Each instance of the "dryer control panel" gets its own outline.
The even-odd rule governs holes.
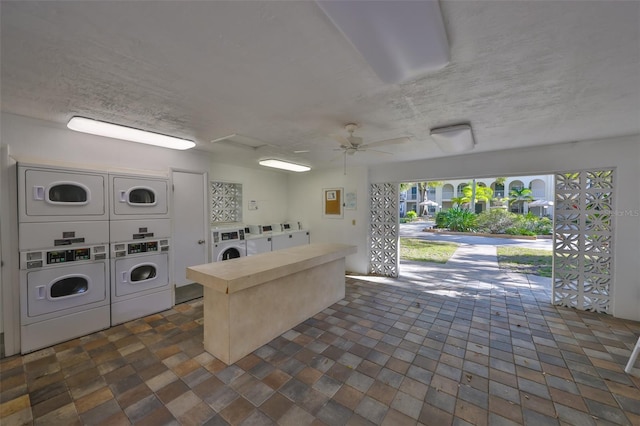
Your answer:
[[[161,240],[139,241],[135,241],[124,243],[117,243],[111,244],[112,258],[119,258],[134,255],[143,255],[149,253],[168,252],[170,246],[169,239],[159,239]]]
[[[31,269],[66,264],[73,262],[107,260],[107,245],[98,245],[96,246],[65,249],[50,249],[34,251],[26,251],[20,252],[20,269]]]

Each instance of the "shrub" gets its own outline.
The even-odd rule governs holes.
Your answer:
[[[552,221],[547,217],[540,218],[529,212],[525,215],[512,213],[501,209],[493,209],[489,211],[481,213],[478,217],[477,223],[479,231],[500,234],[504,233],[512,235],[537,235],[550,234],[552,230]]]
[[[524,228],[511,227],[506,230],[506,233],[510,235],[516,235],[531,236],[535,236],[536,234],[535,232],[528,229]]]
[[[537,235],[548,235],[552,233],[553,225],[553,223],[551,219],[547,217],[541,217],[543,218],[539,218],[536,224],[534,231]]]
[[[458,207],[447,209],[446,214],[446,222],[445,224],[447,228],[452,231],[463,232],[471,231],[475,230],[476,226],[476,214],[466,209],[462,209]]]
[[[405,216],[407,216],[405,217],[411,221],[415,220],[417,216],[417,213],[415,211],[411,210],[412,211],[408,211]]]
[[[446,211],[440,211],[436,214],[435,219],[435,224],[437,228],[446,228],[447,215]]]
[[[478,215],[477,222],[478,231],[496,234],[504,234],[507,230],[513,226],[517,219],[517,215],[502,209],[492,209],[488,211],[485,211]]]

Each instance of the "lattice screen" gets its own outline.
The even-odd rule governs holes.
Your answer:
[[[211,222],[242,222],[242,184],[235,183],[215,182],[210,182],[211,216]]]
[[[399,193],[399,184],[386,183],[384,184],[372,184],[370,192],[370,267],[370,273],[380,275],[392,277],[398,277],[399,273],[399,243],[398,239],[399,231],[398,205]]]
[[[610,313],[610,297],[613,269],[612,265],[614,218],[614,170],[604,170],[561,173],[556,175],[554,242],[553,304],[591,311]]]

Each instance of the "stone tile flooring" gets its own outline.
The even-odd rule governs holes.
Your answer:
[[[0,423],[4,426],[25,424],[48,425],[102,424],[260,425],[417,425],[640,425],[640,378],[624,374],[623,368],[640,331],[640,323],[548,305],[550,298],[544,288],[523,276],[502,274],[501,283],[482,278],[482,271],[468,274],[443,271],[424,274],[408,272],[406,281],[377,282],[372,278],[347,278],[347,297],[229,367],[202,350],[202,299],[187,302],[173,309],[27,355],[7,358],[0,362]]]

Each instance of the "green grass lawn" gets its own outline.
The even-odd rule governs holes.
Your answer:
[[[498,262],[501,269],[507,269],[513,272],[536,275],[546,277],[552,277],[552,251],[536,249],[531,249],[518,247],[498,246],[497,251]]]
[[[400,258],[405,260],[440,263],[446,263],[456,250],[459,244],[443,242],[436,242],[410,238],[400,238]]]

